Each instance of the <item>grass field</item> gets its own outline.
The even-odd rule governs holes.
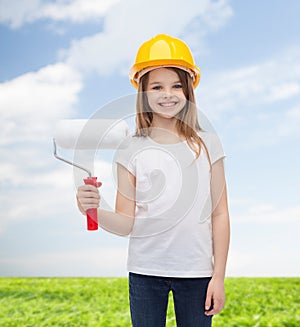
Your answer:
[[[127,278],[0,278],[0,327],[43,327],[47,326],[72,327],[97,326],[113,327],[130,326]],[[276,327],[300,327],[300,278],[227,278],[225,282],[227,301],[224,310],[213,318],[213,327]],[[168,312],[167,327],[176,326],[175,321],[171,294]]]

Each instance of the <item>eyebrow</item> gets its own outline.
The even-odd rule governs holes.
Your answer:
[[[155,82],[149,83],[149,85],[158,84],[162,84],[162,82],[157,81],[153,81]],[[172,84],[174,84],[181,83],[179,79],[178,81],[173,82]]]

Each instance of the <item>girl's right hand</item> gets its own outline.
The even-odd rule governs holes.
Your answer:
[[[98,189],[102,184],[100,181],[98,184],[97,182],[97,187],[92,185],[83,185],[79,187],[78,188],[76,196],[77,200],[77,204],[80,211],[84,216],[86,214],[86,210],[94,208],[98,208],[100,204],[100,198],[101,200],[100,194]]]

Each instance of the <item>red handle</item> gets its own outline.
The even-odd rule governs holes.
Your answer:
[[[87,219],[87,230],[91,231],[92,230],[98,230],[98,224],[97,209],[95,208],[91,209],[89,209],[86,211]]]
[[[89,209],[86,211],[87,219],[87,230],[98,230],[98,221],[97,212],[97,208],[91,208],[93,209]],[[83,180],[86,185],[90,185],[97,186],[97,177],[90,177]]]

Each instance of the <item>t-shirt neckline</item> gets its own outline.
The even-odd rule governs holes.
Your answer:
[[[147,135],[146,137],[148,141],[149,140],[152,143],[159,146],[178,146],[187,144],[187,140],[182,141],[174,143],[161,143],[154,141],[151,137]]]

